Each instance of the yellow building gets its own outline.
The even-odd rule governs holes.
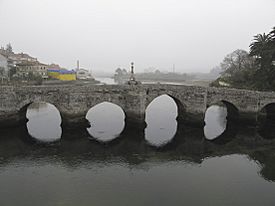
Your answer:
[[[52,69],[48,69],[48,76],[51,78],[58,79],[59,74],[59,70]]]
[[[64,81],[72,81],[76,80],[76,73],[74,71],[70,71],[63,69],[59,70],[61,69],[49,69],[48,71],[48,75],[51,79],[52,78]]]
[[[76,80],[76,74],[74,73],[70,74],[59,74],[58,79],[64,81],[72,81]]]

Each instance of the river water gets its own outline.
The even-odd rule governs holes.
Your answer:
[[[205,128],[195,128],[186,126],[176,120],[177,114],[177,106],[173,99],[165,94],[152,101],[146,110],[146,128],[141,129],[125,123],[125,114],[120,107],[109,102],[99,104],[89,110],[86,117],[90,123],[90,127],[71,129],[62,126],[62,119],[57,109],[51,104],[40,102],[29,106],[26,115],[29,121],[21,127],[10,129],[3,129],[0,134],[0,205],[97,205],[224,205],[275,205],[275,142],[272,138],[266,139],[259,134],[254,128],[230,127],[227,118],[227,109],[225,105],[213,105],[205,112]]]

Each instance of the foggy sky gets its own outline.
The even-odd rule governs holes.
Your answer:
[[[268,32],[275,26],[275,0],[269,0],[39,0],[0,0],[0,45],[5,45],[10,42],[16,52],[26,52],[35,57],[44,63],[56,63],[73,70],[76,66],[76,59],[80,60],[81,66],[94,70],[104,70],[112,73],[119,66],[128,69],[131,61],[135,62],[137,71],[141,72],[148,67],[155,67],[161,70],[172,70],[172,65],[176,64],[176,71],[185,72],[207,72],[221,62],[225,55],[237,49],[248,49],[253,36],[259,33]]]

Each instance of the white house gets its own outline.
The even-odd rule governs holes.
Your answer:
[[[82,80],[92,80],[94,79],[92,75],[88,70],[81,68],[76,70],[76,75],[77,79]]]

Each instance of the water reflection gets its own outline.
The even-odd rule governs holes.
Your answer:
[[[253,159],[261,166],[260,175],[267,180],[275,182],[275,152],[272,148],[271,150],[260,150],[253,152],[249,157]]]
[[[219,145],[211,144],[207,141],[196,142],[192,141],[199,132],[190,132],[190,138],[180,142],[173,149],[156,151],[154,148],[146,146],[142,140],[138,141],[132,137],[137,131],[129,130],[122,134],[128,137],[109,147],[84,138],[63,138],[61,143],[48,148],[43,145],[30,144],[21,140],[22,129],[16,132],[17,128],[5,133],[1,132],[0,145],[0,182],[4,189],[0,193],[1,205],[57,205],[61,204],[66,205],[90,205],[148,205],[205,205],[209,202],[213,205],[274,205],[275,175],[275,140],[252,141],[257,135],[250,129],[242,130],[230,144]],[[26,198],[26,194],[30,194],[32,198]]]
[[[146,116],[145,120],[147,124],[147,128],[145,130],[145,138],[147,142],[151,145],[159,147],[164,145],[171,141],[175,135],[177,131],[177,122],[176,118],[178,114],[178,111],[177,106],[175,102],[172,98],[167,95],[161,95],[152,101],[149,105],[146,110]]]
[[[51,104],[47,103],[43,103],[39,102],[41,103],[33,103],[29,105],[27,111],[26,116],[29,121],[28,120],[27,125],[28,133],[36,140],[42,142],[52,142],[56,141],[60,139],[62,134],[61,123],[61,117],[59,112],[55,106]]]
[[[205,114],[205,123],[204,132],[206,139],[211,140],[213,140],[220,136],[225,130],[227,125],[227,118],[226,120],[227,114],[227,109],[225,105],[211,105],[207,110]]]
[[[263,138],[268,139],[274,139],[275,137],[275,105],[274,103],[266,105],[263,109],[262,109],[258,115],[259,133]]]
[[[275,121],[273,120],[267,119],[263,119],[265,120],[261,120],[261,123],[260,121],[258,131],[260,135],[260,136],[266,139],[274,139],[275,137]]]
[[[125,115],[123,111],[119,106],[112,103],[107,102],[103,102],[95,106],[89,110],[86,116],[86,118],[90,123],[91,127],[87,129],[90,135],[94,138],[99,141],[106,142],[110,141],[118,137],[123,130],[125,126]]]
[[[205,152],[201,151],[200,162],[193,162],[192,155],[182,150],[177,150],[157,152],[153,149],[145,150],[135,142],[135,148],[130,148],[128,143],[107,147],[91,142],[84,138],[72,141],[65,138],[63,143],[54,147],[41,147],[25,143],[15,138],[8,138],[8,141],[1,141],[0,148],[0,181],[5,189],[0,193],[1,205],[57,205],[61,202],[65,205],[88,205],[114,205],[163,205],[205,205],[205,202],[211,202],[211,205],[275,205],[274,195],[275,183],[265,179],[274,177],[275,172],[274,163],[275,158],[272,146],[264,152],[262,144],[257,147],[247,145],[243,152],[234,151],[235,147],[229,146],[205,145]],[[255,151],[252,160],[247,154]],[[123,141],[132,142],[131,137]],[[26,194],[31,194],[32,198],[26,198]],[[16,194],[16,198],[9,198]],[[243,146],[243,142],[237,142]],[[31,183],[31,187],[26,183]],[[231,153],[239,153],[234,155]],[[261,175],[265,175],[263,179]]]

